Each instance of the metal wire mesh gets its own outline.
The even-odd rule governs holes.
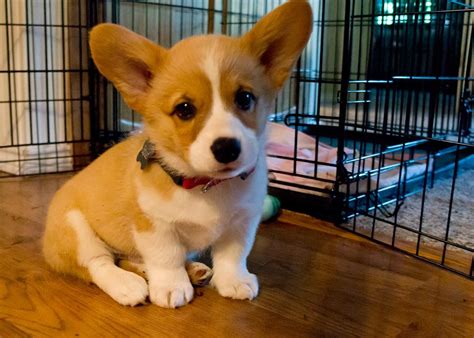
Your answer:
[[[83,0],[65,1],[15,1],[1,0],[0,6],[0,105],[0,176],[33,174],[68,171],[79,168],[89,162],[89,105],[87,81],[88,69],[86,12]]]

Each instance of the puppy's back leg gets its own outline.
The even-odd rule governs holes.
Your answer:
[[[208,285],[212,276],[212,269],[206,265],[202,263],[189,260],[186,263],[185,267],[192,285],[199,287],[202,287]],[[122,259],[117,263],[122,269],[133,272],[147,279],[146,272],[146,268],[144,262],[135,261],[127,259]]]
[[[185,267],[191,282],[195,286],[202,287],[208,285],[212,277],[213,273],[212,269],[206,265],[200,262],[191,261],[187,261]]]
[[[112,254],[108,249],[103,241],[98,238],[90,226],[82,212],[77,209],[67,212],[66,219],[69,226],[73,229],[76,234],[77,240],[77,261],[80,266],[84,267],[88,270],[92,281],[100,288],[120,304],[134,306],[145,301],[148,294],[148,286],[145,280],[141,277],[131,272],[123,270],[114,264],[114,258]]]

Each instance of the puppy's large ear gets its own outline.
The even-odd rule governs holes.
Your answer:
[[[312,11],[310,6],[305,0],[291,0],[274,10],[260,20],[251,31],[244,35],[241,39],[242,46],[254,55],[258,57],[277,89],[280,89],[289,76],[297,60],[308,41],[312,31]]]
[[[129,107],[139,112],[143,112],[145,98],[150,88],[150,83],[154,75],[158,65],[165,55],[167,51],[151,41],[121,26],[113,24],[101,24],[93,28],[90,34],[90,46],[92,57],[99,70],[106,78],[112,82],[122,95]]]

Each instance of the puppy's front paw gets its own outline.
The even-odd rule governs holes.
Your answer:
[[[258,281],[256,275],[247,272],[242,275],[237,277],[232,275],[224,276],[226,275],[216,275],[212,278],[211,283],[217,290],[220,295],[224,297],[241,300],[245,300],[246,299],[251,300],[255,298],[258,294],[259,288]]]
[[[108,283],[102,283],[101,287],[103,288],[105,292],[111,296],[114,300],[123,305],[130,306],[134,306],[138,304],[144,303],[148,293],[148,286],[145,279],[133,273],[119,269],[117,269],[115,274],[111,275]]]
[[[165,308],[175,308],[183,306],[190,302],[193,298],[194,290],[185,271],[184,272],[184,277],[176,278],[176,274],[165,274],[156,279],[150,280],[149,291],[149,298],[152,303]]]

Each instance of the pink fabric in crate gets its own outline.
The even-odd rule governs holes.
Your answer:
[[[329,164],[336,164],[337,158],[337,148],[331,146],[321,142],[318,143],[318,151],[316,155],[316,141],[313,137],[298,131],[296,155],[297,159],[311,161],[311,163],[296,161],[296,173],[300,175],[309,176],[308,178],[292,175],[295,164],[294,158],[295,154],[295,129],[279,124],[268,122],[269,135],[267,145],[267,163],[272,176],[279,181],[289,182],[324,189],[332,189],[336,176],[336,167]],[[349,186],[350,193],[357,191],[362,192],[375,189],[378,184],[378,188],[398,183],[400,176],[400,166],[381,173],[373,173],[369,179],[362,180]],[[379,167],[379,160],[377,156],[368,160],[354,162],[355,172],[366,172]],[[409,165],[407,172],[402,168],[402,175],[406,174],[407,178],[422,174],[426,169],[426,160]],[[358,154],[345,147],[344,152],[351,158],[358,158]],[[385,160],[383,166],[400,163],[400,159]],[[353,169],[353,164],[345,164],[346,168],[350,173]],[[314,162],[317,156],[318,165],[316,174]],[[341,186],[341,191],[347,191],[348,186]],[[277,158],[272,156],[280,156],[290,158],[286,159]],[[271,171],[278,171],[290,173],[286,174]],[[432,167],[430,162],[428,170]],[[312,179],[314,177],[322,180]]]

